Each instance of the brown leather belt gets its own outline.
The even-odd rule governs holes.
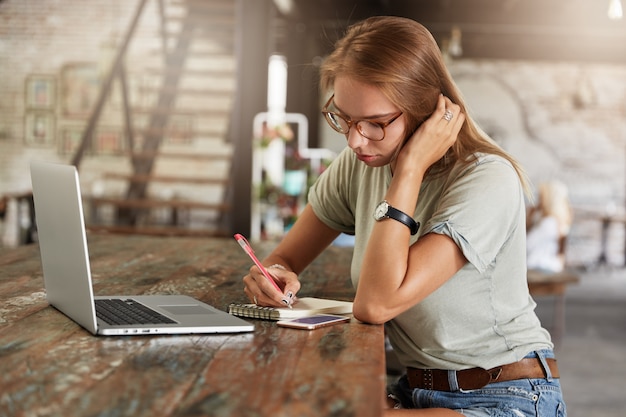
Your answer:
[[[486,370],[481,368],[472,368],[455,372],[459,388],[465,390],[479,389],[490,383],[507,381],[521,379],[532,379],[547,378],[539,358],[526,358],[517,362]],[[407,374],[409,385],[412,389],[416,388],[441,391],[451,391],[448,376],[448,370],[407,368]],[[552,378],[560,378],[559,373],[555,359],[548,358],[546,361],[551,372]]]

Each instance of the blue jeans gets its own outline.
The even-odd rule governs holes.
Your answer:
[[[389,387],[389,391],[397,397],[405,408],[445,408],[454,410],[468,417],[566,417],[566,409],[563,399],[559,379],[553,379],[548,367],[544,365],[548,378],[534,379],[524,379],[494,383],[476,390],[460,390],[449,392],[420,389],[410,389],[406,374],[395,384]],[[525,356],[529,358],[554,358],[553,350],[540,350]]]

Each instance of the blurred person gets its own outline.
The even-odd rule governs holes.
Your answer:
[[[540,184],[539,188],[537,204],[530,209],[527,222],[527,268],[550,273],[562,272],[565,265],[565,241],[570,230],[573,218],[573,213],[569,201],[567,187],[561,182],[555,180]]]

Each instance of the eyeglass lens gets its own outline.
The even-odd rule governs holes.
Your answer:
[[[384,129],[378,124],[368,121],[362,120],[356,122],[356,127],[361,135],[371,140],[380,140],[384,138]],[[341,133],[345,134],[349,133],[350,125],[343,117],[331,112],[325,113],[325,115],[327,120],[333,129]]]

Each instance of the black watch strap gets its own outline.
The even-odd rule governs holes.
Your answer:
[[[421,223],[415,221],[414,219],[403,212],[389,205],[388,207],[387,216],[392,219],[396,220],[406,225],[410,230],[411,235],[415,235],[418,231]]]

